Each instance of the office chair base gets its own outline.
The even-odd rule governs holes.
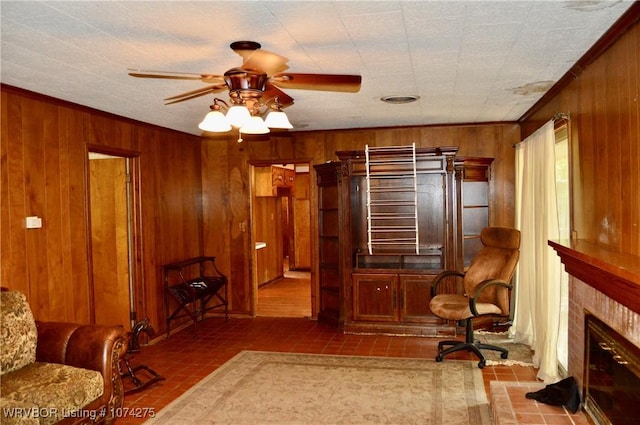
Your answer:
[[[438,354],[435,358],[436,362],[442,362],[445,356],[451,353],[464,350],[469,352],[473,352],[479,359],[478,367],[481,369],[486,365],[486,359],[480,350],[491,350],[500,352],[501,359],[508,359],[508,350],[501,347],[477,342],[455,341],[442,341],[438,343]],[[450,348],[444,349],[445,346],[451,346]]]

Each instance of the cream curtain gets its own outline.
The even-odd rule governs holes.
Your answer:
[[[557,348],[560,318],[561,278],[562,270],[559,258],[547,243],[548,239],[559,239],[556,193],[554,134],[554,122],[550,121],[516,146],[516,226],[521,232],[521,253],[519,265],[515,278],[516,286],[516,294],[514,320],[510,332],[515,340],[530,345],[534,352],[533,361],[535,366],[539,368],[538,377],[546,383],[552,383],[559,380]]]

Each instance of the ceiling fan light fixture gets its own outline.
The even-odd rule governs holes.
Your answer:
[[[279,111],[272,111],[266,116],[265,123],[268,128],[285,129],[292,129],[293,127],[288,118],[285,112]]]
[[[210,85],[163,99],[167,105],[197,98],[208,94],[228,91],[231,106],[217,97],[211,107],[212,113],[208,114],[198,126],[204,131],[221,132],[229,131],[228,124],[250,134],[269,134],[269,128],[292,129],[293,127],[282,108],[293,105],[294,99],[281,90],[284,89],[315,90],[354,93],[359,91],[362,79],[361,75],[285,73],[288,68],[288,58],[261,49],[261,44],[253,41],[237,41],[230,44],[231,49],[243,59],[241,66],[228,69],[223,75],[204,73],[130,70],[129,75],[138,78],[151,78],[189,80],[199,80]],[[250,117],[266,116],[268,127],[262,118],[256,119]],[[227,123],[222,122],[221,115],[224,111]],[[274,111],[267,115],[265,110],[270,108]],[[263,101],[263,97],[270,97],[269,101]],[[279,102],[279,97],[283,99],[283,103]],[[276,102],[270,105],[270,101]]]
[[[198,126],[201,130],[211,132],[226,132],[231,130],[232,128],[224,114],[218,110],[213,110],[205,115],[204,119],[200,122]]]
[[[229,123],[230,124],[235,127],[243,127],[247,121],[248,122],[251,117],[251,115],[249,111],[245,105],[235,105],[230,107],[226,114],[226,118]]]
[[[257,116],[251,116],[244,124],[240,129],[240,132],[246,134],[266,134],[270,132],[269,128],[265,123],[265,122],[261,117]]]

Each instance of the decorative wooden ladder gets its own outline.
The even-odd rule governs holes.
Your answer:
[[[366,145],[365,153],[366,157],[368,249],[369,254],[379,253],[404,252],[415,249],[415,253],[419,254],[418,210],[417,193],[416,151],[415,143],[409,146],[371,147]]]

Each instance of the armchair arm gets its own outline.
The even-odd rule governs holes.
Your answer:
[[[97,371],[102,374],[104,382],[104,394],[85,408],[89,410],[109,407],[109,413],[114,408],[122,407],[124,399],[124,392],[118,364],[121,357],[126,353],[127,345],[127,334],[121,326],[83,325],[57,322],[37,322],[38,334],[38,339],[36,351],[36,361],[58,363]]]
[[[439,285],[443,282],[446,277],[454,276],[457,277],[464,277],[465,273],[458,271],[450,270],[448,271],[444,271],[438,274],[434,279],[431,288],[431,297],[436,296]]]
[[[491,286],[501,286],[510,289],[514,286],[502,280],[494,279],[489,279],[480,283],[475,289],[473,295],[469,299],[469,305],[471,312],[474,316],[479,316],[476,305],[476,300],[479,295],[487,288]]]

